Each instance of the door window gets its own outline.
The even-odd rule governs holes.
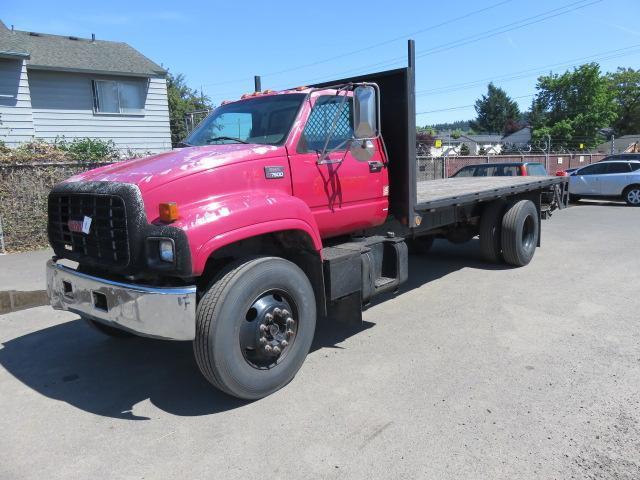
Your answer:
[[[318,151],[322,150],[329,136],[328,149],[346,149],[348,142],[353,137],[352,120],[352,98],[346,98],[342,96],[331,95],[318,97],[310,115],[302,135],[298,148],[299,153]]]
[[[600,164],[596,164],[590,165],[581,169],[576,172],[577,175],[595,175],[602,174],[606,172],[606,164],[604,164],[598,163]]]
[[[527,170],[529,175],[532,176],[546,176],[548,175],[543,165],[539,163],[532,163],[527,165]]]
[[[609,163],[605,164],[607,168],[605,173],[610,174],[625,173],[629,173],[630,171],[629,164],[625,162],[618,162],[616,163]]]

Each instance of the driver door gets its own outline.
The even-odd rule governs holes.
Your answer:
[[[570,193],[578,195],[597,195],[599,192],[598,184],[600,175],[604,173],[606,169],[606,164],[596,163],[582,168],[570,177]]]
[[[349,150],[353,134],[352,119],[352,98],[331,94],[323,95],[311,96],[311,105],[307,104],[301,115],[307,120],[290,145],[289,151],[293,194],[304,201],[311,209],[323,237],[337,236],[381,224],[386,219],[388,207],[388,172],[377,140],[373,142],[374,154],[368,161],[357,161]],[[321,160],[320,155],[329,135],[327,151],[332,151]]]

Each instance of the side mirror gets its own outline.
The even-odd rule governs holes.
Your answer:
[[[379,137],[379,119],[378,96],[377,88],[371,85],[359,85],[354,90],[354,112],[353,119],[354,123],[353,128],[354,136],[355,140],[365,140]]]

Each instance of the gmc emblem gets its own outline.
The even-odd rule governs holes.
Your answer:
[[[73,220],[69,219],[67,223],[68,229],[72,232],[78,233],[82,233],[83,225],[83,221],[79,220]]]

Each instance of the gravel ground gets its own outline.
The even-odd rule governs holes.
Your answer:
[[[189,344],[137,339],[123,341],[102,337],[72,315],[41,307],[0,316],[0,479],[44,478],[187,479],[308,478],[543,479],[640,479],[640,326],[638,322],[640,210],[613,204],[590,203],[566,209],[543,224],[542,246],[529,266],[517,270],[482,264],[477,240],[460,247],[437,241],[431,255],[411,258],[411,277],[400,294],[375,304],[364,313],[365,324],[355,332],[321,326],[312,352],[294,382],[266,399],[251,403],[237,401],[212,390],[197,371]]]

